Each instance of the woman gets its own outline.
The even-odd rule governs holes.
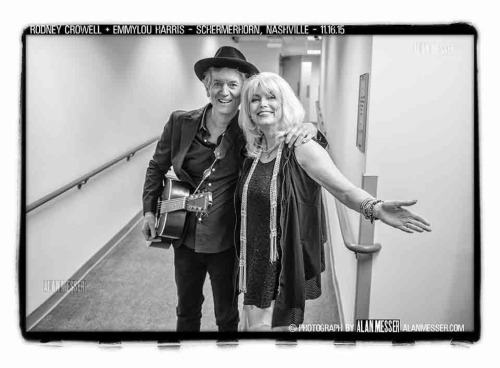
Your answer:
[[[323,147],[315,141],[310,141],[298,147],[287,148],[276,138],[280,133],[300,123],[304,117],[304,110],[288,83],[278,75],[271,73],[261,73],[250,78],[243,89],[239,123],[245,135],[249,159],[245,161],[238,185],[237,194],[241,201],[236,201],[237,213],[241,215],[239,232],[240,248],[239,289],[245,293],[243,327],[248,330],[263,330],[302,324],[304,315],[305,300],[318,298],[321,294],[321,273],[324,269],[324,256],[323,245],[326,240],[321,195],[321,186],[326,189],[346,206],[359,212],[372,221],[379,219],[386,224],[409,233],[431,231],[429,222],[403,207],[413,205],[417,201],[381,201],[371,197],[368,193],[349,182],[336,167]]]

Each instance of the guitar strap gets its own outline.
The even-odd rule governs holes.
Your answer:
[[[225,131],[222,135],[221,141],[214,151],[215,158],[211,165],[203,172],[203,176],[201,181],[197,187],[193,194],[197,194],[198,193],[200,188],[206,179],[211,175],[213,167],[214,167],[217,161],[223,159],[229,147],[229,142],[225,137],[226,132]]]

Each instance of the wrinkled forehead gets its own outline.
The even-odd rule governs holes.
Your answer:
[[[212,81],[234,82],[234,81],[242,83],[242,78],[240,73],[238,70],[229,68],[221,68],[219,69],[214,69],[211,73]]]

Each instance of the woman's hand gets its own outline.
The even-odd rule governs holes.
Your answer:
[[[421,232],[426,231],[431,232],[430,224],[427,220],[407,209],[403,206],[411,206],[418,202],[417,200],[405,201],[391,200],[393,201],[386,201],[378,203],[374,208],[374,216],[378,218],[384,223],[407,233],[413,233],[413,231]]]
[[[317,135],[318,130],[314,124],[310,123],[305,123],[296,125],[284,132],[277,133],[276,139],[279,141],[284,142],[291,148],[293,146],[299,146],[309,141]]]

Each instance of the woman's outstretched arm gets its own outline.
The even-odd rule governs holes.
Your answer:
[[[327,152],[320,145],[313,141],[310,141],[295,148],[295,154],[298,162],[311,178],[327,190],[341,202],[348,207],[360,213],[360,207],[364,200],[371,197],[369,193],[351,183],[340,171],[333,162]],[[415,204],[416,200],[411,201],[386,201],[376,204],[373,210],[373,215],[388,225],[409,233],[415,231],[420,232],[427,231],[431,231],[429,222],[422,217],[403,207]]]

